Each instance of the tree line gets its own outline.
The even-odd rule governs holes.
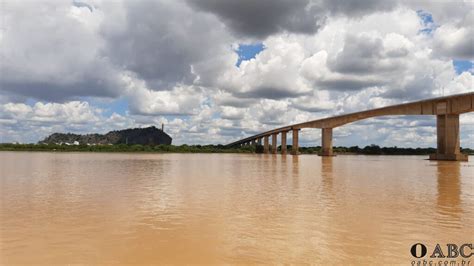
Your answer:
[[[47,151],[70,152],[140,152],[163,153],[263,153],[263,146],[259,145],[258,146],[228,147],[221,145],[153,145],[142,145],[138,144],[132,145],[123,144],[105,145],[68,145],[46,144],[20,144],[4,143],[0,145],[0,151]],[[377,155],[426,155],[436,153],[436,148],[415,148],[387,147],[382,147],[373,144],[364,147],[354,146],[349,147],[337,146],[333,147],[333,151],[337,154],[354,154]],[[321,150],[320,146],[314,147],[299,147],[299,152],[303,154],[318,154]],[[474,154],[474,150],[467,148],[461,148],[461,151],[466,154]],[[288,145],[286,150],[291,151],[292,146]],[[278,150],[281,151],[281,146],[278,146]]]

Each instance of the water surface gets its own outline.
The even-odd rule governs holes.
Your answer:
[[[429,245],[451,243],[472,243],[474,232],[474,164],[470,162],[439,162],[427,161],[425,156],[341,156],[330,158],[307,155],[296,156],[224,154],[147,154],[0,152],[0,264],[25,263],[43,264],[60,263],[289,263],[337,264],[348,263],[379,264],[386,263],[409,264],[413,258],[408,251],[414,243],[421,242]]]

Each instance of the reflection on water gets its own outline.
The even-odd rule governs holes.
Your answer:
[[[438,196],[437,194],[438,211],[440,218],[444,225],[451,226],[460,226],[459,222],[462,216],[461,195],[461,180],[460,182],[461,173],[460,169],[461,167],[459,162],[437,162],[437,170]]]
[[[265,263],[359,264],[408,264],[412,259],[408,251],[413,243],[472,243],[474,215],[473,162],[429,162],[422,156],[350,156],[324,157],[304,155],[299,156],[211,154],[145,154],[41,153],[0,152],[0,264],[32,263],[37,264],[70,263]]]
[[[331,194],[332,189],[333,177],[333,157],[322,157],[321,160],[322,165],[321,169],[321,173],[323,192],[328,193],[326,194]]]

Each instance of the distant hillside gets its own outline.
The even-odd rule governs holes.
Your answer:
[[[98,134],[89,134],[83,135],[68,133],[55,133],[47,137],[38,143],[42,144],[93,144],[97,145],[100,144],[104,145],[109,144],[131,144],[152,145],[165,144],[170,145],[172,141],[171,137],[163,131],[153,126],[146,128],[138,128],[115,131],[111,131],[104,135]]]

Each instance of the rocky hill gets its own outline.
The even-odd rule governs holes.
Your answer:
[[[99,134],[89,134],[83,135],[68,133],[54,133],[38,143],[51,144],[94,144],[98,145],[100,144],[104,145],[109,144],[137,144],[146,145],[171,144],[172,138],[163,131],[153,126],[146,128],[138,128],[115,131],[107,132],[109,133],[103,135]]]

